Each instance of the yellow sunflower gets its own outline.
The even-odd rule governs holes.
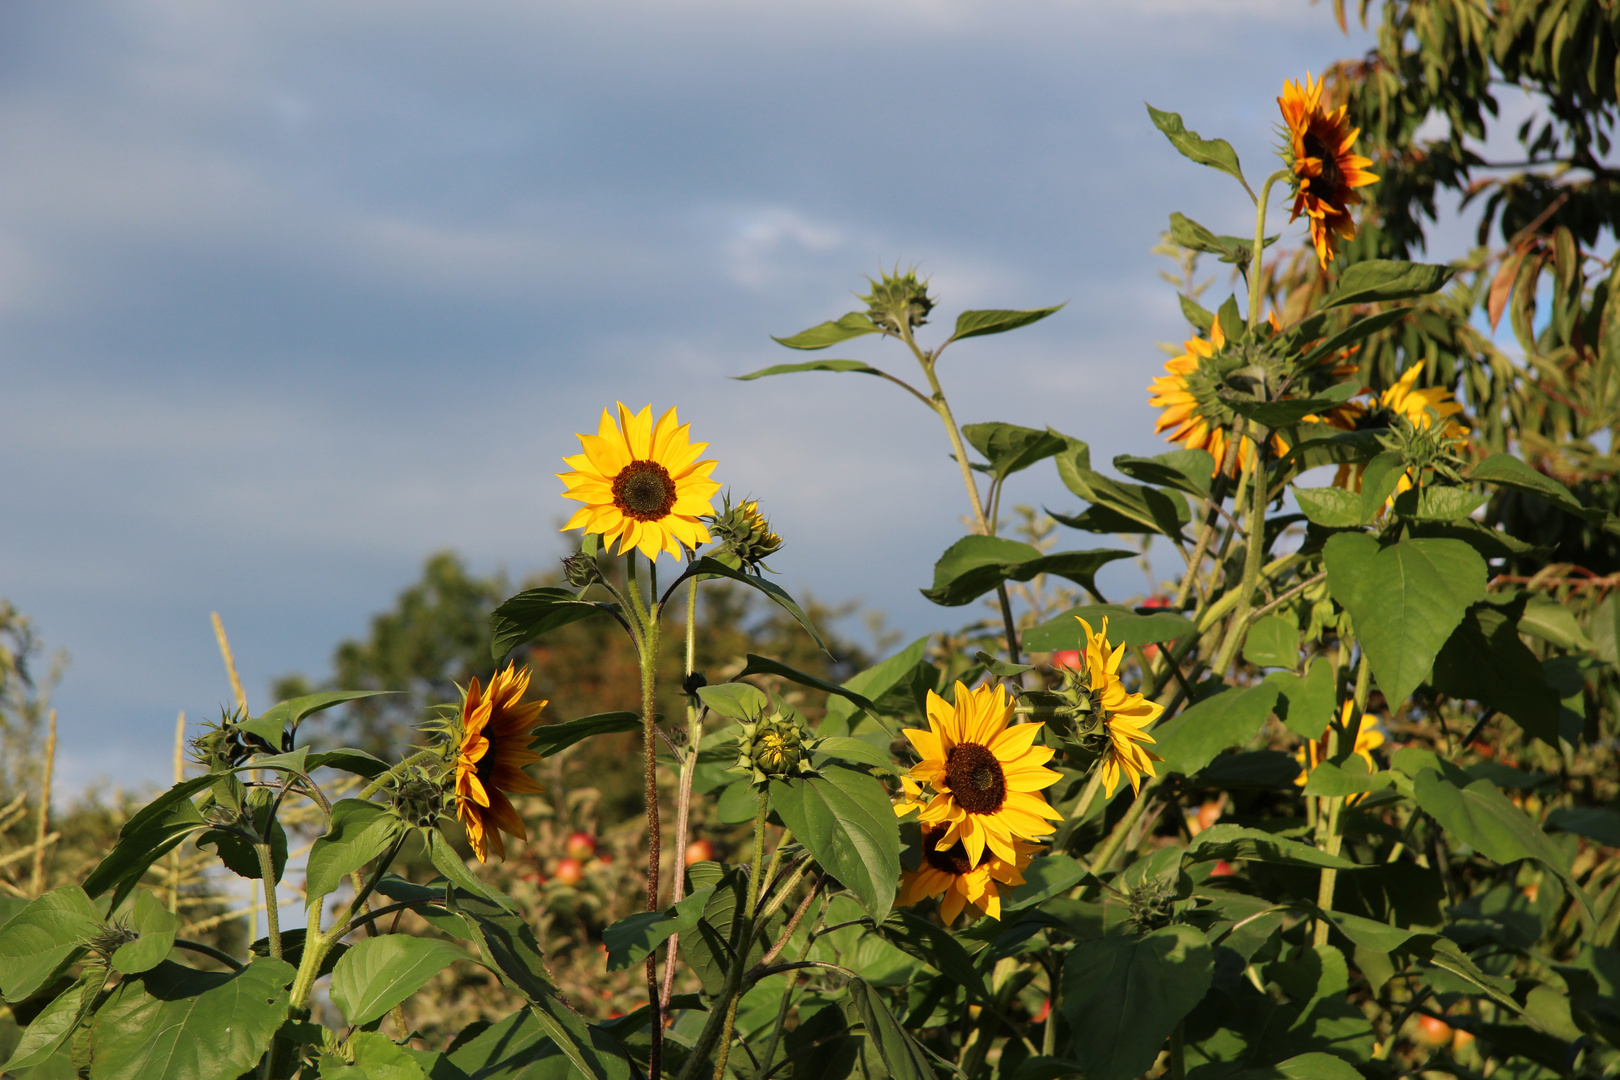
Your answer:
[[[1107,618],[1103,619],[1102,630],[1095,633],[1087,620],[1077,617],[1085,633],[1084,663],[1093,698],[1098,705],[1108,739],[1100,764],[1102,781],[1108,796],[1114,795],[1122,774],[1139,794],[1141,776],[1157,776],[1153,762],[1164,760],[1143,746],[1157,741],[1144,730],[1162,714],[1164,706],[1148,701],[1141,693],[1128,693],[1117,673],[1125,650],[1124,644],[1111,649],[1107,640]]]
[[[689,425],[679,425],[675,408],[668,409],[654,426],[650,405],[635,415],[619,402],[617,423],[609,410],[604,409],[597,435],[579,435],[585,453],[564,459],[573,471],[556,475],[568,486],[563,496],[586,503],[564,526],[564,531],[579,528],[602,535],[606,546],[619,539],[619,554],[638,548],[651,561],[663,550],[679,559],[683,546],[692,550],[712,539],[700,516],[714,514],[711,497],[722,487],[708,476],[718,462],[697,459],[708,444],[689,442]]]
[[[1001,895],[1024,882],[1022,872],[1042,847],[1017,838],[1012,841],[1016,856],[1013,860],[1004,859],[990,850],[984,850],[976,860],[970,858],[963,843],[957,842],[944,851],[935,846],[946,830],[942,827],[924,825],[922,831],[922,863],[917,871],[903,871],[899,904],[906,907],[928,898],[944,895],[939,912],[946,926],[952,924],[967,905],[999,921]]]
[[[1365,762],[1369,773],[1378,772],[1378,766],[1369,752],[1383,745],[1385,736],[1375,728],[1376,718],[1369,714],[1363,714],[1357,722],[1351,753],[1362,758]],[[1320,739],[1307,742],[1296,751],[1294,756],[1302,770],[1294,781],[1295,786],[1303,786],[1307,783],[1309,774],[1323,759],[1327,753],[1328,733],[1324,732]],[[1342,706],[1340,727],[1349,732],[1353,702],[1347,699]],[[1352,805],[1364,796],[1358,794],[1349,799]]]
[[[1283,95],[1277,99],[1285,121],[1287,144],[1282,154],[1293,173],[1294,206],[1290,221],[1306,214],[1312,242],[1323,269],[1333,259],[1341,240],[1352,240],[1357,232],[1348,208],[1362,201],[1355,189],[1377,182],[1378,177],[1365,170],[1371,160],[1351,153],[1360,131],[1349,126],[1346,105],[1330,113],[1322,105],[1323,79],[1313,80],[1308,72],[1303,86],[1291,81],[1285,83]]]
[[[1169,432],[1167,440],[1181,443],[1189,449],[1204,449],[1213,456],[1217,474],[1225,458],[1235,414],[1217,395],[1221,380],[1212,363],[1227,343],[1218,319],[1213,325],[1208,339],[1194,338],[1183,342],[1187,352],[1166,362],[1166,375],[1155,378],[1148,388],[1151,406],[1163,410],[1155,423],[1155,433]],[[1253,442],[1245,440],[1233,465],[1232,476],[1253,459]],[[1287,443],[1273,434],[1271,446],[1278,456],[1287,452]]]
[[[461,739],[455,763],[457,815],[466,828],[468,839],[480,862],[486,862],[490,844],[502,858],[506,857],[502,831],[526,842],[526,829],[506,793],[537,793],[544,789],[522,769],[525,765],[541,760],[542,755],[528,748],[545,702],[521,703],[530,681],[529,669],[518,670],[510,663],[505,671],[495,673],[485,693],[476,677],[472,678],[462,710]]]
[[[911,779],[934,790],[920,814],[923,824],[943,828],[934,847],[944,852],[960,841],[975,868],[987,848],[1001,859],[1016,863],[1015,837],[1033,839],[1053,832],[1049,822],[1063,819],[1038,792],[1059,781],[1060,773],[1043,767],[1056,751],[1032,745],[1043,724],[1032,723],[1009,726],[1014,705],[1000,685],[969,688],[956,682],[953,705],[930,690],[926,703],[929,730],[908,729],[903,732],[923,759],[909,771]]]

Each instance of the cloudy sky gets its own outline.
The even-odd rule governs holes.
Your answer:
[[[1180,159],[1148,122],[1142,101],[1184,112],[1190,128],[1231,139],[1253,177],[1269,172],[1279,85],[1366,46],[1304,0],[1000,0],[647,0],[204,4],[166,0],[71,4],[17,0],[0,7],[0,486],[0,589],[73,659],[59,690],[64,786],[162,778],[177,709],[205,718],[229,697],[207,616],[223,614],[256,711],[278,673],[324,673],[335,641],[362,632],[437,548],[519,577],[561,555],[558,463],[607,404],[678,406],[736,491],[761,496],[789,547],[773,562],[786,586],[833,601],[857,598],[912,633],[958,624],[967,612],[932,608],[918,595],[936,555],[961,534],[965,499],[935,418],[879,379],[825,374],[741,384],[725,377],[797,358],[769,340],[850,310],[864,274],[898,261],[931,274],[947,327],[960,307],[1068,306],[1037,328],[955,346],[942,371],[961,420],[1051,425],[1092,442],[1097,459],[1159,450],[1143,388],[1184,326],[1150,249],[1174,209],[1239,235],[1253,228],[1246,200],[1230,181]],[[1009,490],[1008,500],[1078,508],[1047,468]],[[1103,582],[1124,596],[1144,585],[1128,563]],[[906,366],[876,345],[836,354]]]

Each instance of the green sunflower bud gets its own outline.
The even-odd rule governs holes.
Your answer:
[[[594,557],[583,552],[579,552],[563,559],[564,573],[565,579],[572,585],[578,588],[584,588],[602,580],[600,570]]]
[[[191,741],[192,759],[209,772],[219,771],[239,765],[250,757],[254,751],[243,740],[240,730],[240,723],[243,717],[240,713],[229,714],[223,712],[219,723],[206,723],[204,732]]]
[[[421,766],[412,766],[391,780],[388,791],[390,802],[404,821],[425,828],[434,826],[445,812],[449,793],[444,772]]]
[[[1152,880],[1132,890],[1128,896],[1129,921],[1133,929],[1142,934],[1170,925],[1174,917],[1176,900],[1174,886],[1162,880]]]
[[[771,531],[768,520],[759,512],[757,500],[748,500],[733,508],[728,493],[725,497],[722,513],[706,519],[725,552],[735,558],[740,566],[758,573],[765,559],[779,550],[783,542],[780,536]]]
[[[860,298],[868,303],[868,316],[877,326],[895,333],[901,333],[903,328],[912,328],[924,325],[936,301],[927,294],[927,280],[918,280],[914,268],[901,275],[897,268],[893,273],[883,272],[879,280],[867,279],[872,287],[871,293]]]
[[[125,944],[138,939],[140,935],[124,920],[119,919],[103,923],[97,931],[85,944],[104,963],[110,963],[113,955]]]
[[[815,775],[810,763],[810,753],[821,741],[810,734],[796,721],[776,710],[753,721],[742,723],[738,762],[730,771],[751,774],[755,784],[763,786],[770,780]]]

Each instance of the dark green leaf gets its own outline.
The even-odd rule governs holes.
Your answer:
[[[1547,817],[1547,827],[1584,836],[1608,847],[1620,848],[1620,814],[1610,809],[1595,807],[1568,807],[1553,810]]]
[[[1293,619],[1280,615],[1268,615],[1255,620],[1248,629],[1242,651],[1245,659],[1258,667],[1275,667],[1293,669],[1299,665],[1300,643],[1300,629]]]
[[[1537,496],[1551,504],[1570,513],[1585,517],[1594,512],[1583,506],[1562,483],[1533,468],[1511,454],[1499,452],[1492,454],[1479,463],[1468,476],[1470,480],[1495,484]]]
[[[1060,1003],[1073,1035],[1073,1046],[1087,1080],[1128,1080],[1149,1070],[1168,1036],[1208,991],[1213,971],[1213,953],[1204,935],[1189,925],[1172,925],[1138,938],[1116,936],[1081,942],[1073,949],[1064,965]]]
[[[1353,381],[1335,385],[1310,398],[1260,401],[1227,391],[1218,391],[1220,399],[1239,414],[1269,428],[1282,428],[1294,426],[1309,416],[1327,411],[1360,393],[1361,386]]]
[[[414,937],[396,933],[361,939],[353,944],[334,968],[331,986],[331,999],[351,1025],[363,1025],[379,1018],[418,990],[453,962],[467,958],[464,952],[451,943],[439,939]]]
[[[0,996],[10,1002],[22,1001],[41,990],[99,929],[102,921],[100,913],[81,887],[68,884],[35,898],[0,928]]]
[[[950,341],[1005,332],[1039,321],[1061,309],[1061,304],[1050,308],[1021,310],[968,310],[960,313]]]
[[[1559,747],[1559,724],[1562,708],[1559,693],[1548,683],[1539,660],[1520,638],[1513,612],[1483,602],[1472,606],[1435,659],[1432,680],[1434,688],[1450,696],[1477,700],[1507,714],[1527,732],[1555,748]]]
[[[1247,189],[1235,150],[1224,140],[1204,140],[1195,132],[1187,131],[1179,114],[1160,111],[1148,104],[1147,108],[1154,124],[1171,142],[1180,153],[1191,160],[1226,173],[1238,179]]]
[[[212,846],[226,867],[239,876],[253,881],[263,878],[257,848],[239,833],[217,829],[204,832],[195,839],[199,847]],[[255,788],[249,792],[246,807],[257,829],[269,833],[274,878],[279,883],[287,860],[287,837],[279,820],[274,815],[275,794],[267,788]]]
[[[1021,641],[1026,651],[1041,652],[1077,648],[1082,630],[1077,618],[1084,618],[1097,633],[1102,631],[1104,618],[1108,618],[1108,639],[1112,645],[1122,644],[1139,646],[1174,641],[1194,631],[1196,626],[1183,616],[1172,611],[1137,612],[1123,606],[1099,604],[1073,608],[1025,632]]]
[[[0,1076],[20,1075],[17,1071],[43,1064],[71,1038],[88,1016],[107,978],[108,972],[104,966],[93,964],[87,966],[78,980],[54,999],[28,1025],[8,1060],[0,1065]]]
[[[1300,509],[1311,523],[1329,528],[1352,528],[1364,524],[1359,493],[1333,487],[1309,489],[1295,487],[1293,492]]]
[[[1189,844],[1183,856],[1183,864],[1221,860],[1251,860],[1283,865],[1350,870],[1360,866],[1341,856],[1333,855],[1307,844],[1271,834],[1262,830],[1231,824],[1217,824],[1201,831]]]
[[[587,716],[568,722],[541,726],[535,730],[529,747],[547,757],[552,756],[583,740],[598,735],[640,731],[644,723],[637,713],[625,711],[614,711]]]
[[[817,646],[830,655],[822,638],[807,616],[790,595],[779,587],[759,577],[732,568],[708,556],[700,557],[682,576],[714,575],[740,582],[763,593],[784,609],[805,629]]]
[[[1234,1075],[1231,1080],[1362,1080],[1362,1074],[1343,1058],[1324,1052],[1311,1052],[1290,1058],[1275,1065],[1242,1071]]]
[[[864,373],[881,376],[883,373],[878,369],[862,362],[851,360],[818,360],[799,363],[774,365],[742,376],[731,377],[738,381],[748,381],[775,375],[813,371],[850,372]]]
[[[1193,448],[1176,450],[1149,458],[1121,455],[1113,459],[1114,467],[1131,478],[1162,487],[1172,487],[1200,498],[1207,497],[1215,468],[1214,458],[1207,450]]]
[[[1158,771],[1192,776],[1207,766],[1226,748],[1245,745],[1257,735],[1278,700],[1279,690],[1275,684],[1262,683],[1243,690],[1228,689],[1205,698],[1151,730],[1158,744],[1149,747],[1164,759]]]
[[[1059,475],[1067,487],[1078,496],[1125,519],[1135,522],[1148,530],[1178,539],[1182,539],[1182,529],[1190,519],[1190,511],[1185,498],[1179,491],[1122,483],[1097,473],[1089,467],[1089,452],[1083,444],[1070,439],[1070,449],[1056,456]]]
[[[1350,264],[1340,275],[1335,289],[1322,304],[1324,308],[1406,299],[1436,292],[1456,273],[1452,267],[1391,260],[1370,259]]]
[[[892,944],[944,974],[978,1000],[988,1000],[989,995],[981,976],[972,959],[957,939],[941,926],[902,910],[897,916],[878,924],[878,932]]]
[[[990,464],[991,470],[999,479],[1022,470],[1063,450],[1066,442],[1060,437],[1047,431],[998,422],[963,425],[962,435]]]
[[[1435,658],[1471,605],[1484,596],[1487,565],[1474,549],[1462,541],[1441,539],[1402,540],[1381,549],[1374,538],[1361,533],[1340,533],[1329,538],[1324,548],[1328,586],[1333,598],[1349,611],[1379,687],[1392,704],[1404,701],[1429,675]]]
[[[931,635],[924,635],[911,643],[904,649],[870,668],[853,676],[843,684],[846,689],[876,702],[900,683],[914,670],[926,651]],[[846,698],[828,698],[822,730],[829,733],[849,730],[848,724],[858,712],[857,708]]]
[[[685,934],[694,930],[715,888],[711,885],[694,891],[670,908],[655,912],[638,912],[622,918],[603,930],[602,940],[608,951],[607,970],[620,970],[642,961],[673,934]]]
[[[388,770],[389,763],[365,751],[353,748],[339,748],[333,750],[310,755],[307,761],[307,769],[311,771],[323,767],[339,769],[371,780]]]
[[[764,674],[776,675],[830,694],[845,697],[858,707],[864,709],[872,709],[872,702],[856,692],[803,672],[775,660],[750,653],[746,655],[745,668],[732,678],[741,679],[751,675]]]
[[[1395,780],[1389,772],[1369,773],[1364,760],[1352,754],[1341,762],[1323,761],[1312,769],[1303,790],[1305,794],[1329,797],[1341,797],[1378,790],[1391,786]]]
[[[100,1080],[224,1080],[242,1075],[258,1063],[287,1014],[287,989],[297,972],[282,960],[261,957],[240,971],[226,973],[204,972],[167,962],[122,983],[96,1015],[93,1024],[94,1075]]]
[[[1171,213],[1171,240],[1193,251],[1219,255],[1221,262],[1236,266],[1245,274],[1252,257],[1252,239],[1214,234],[1207,228],[1179,213]],[[1278,236],[1265,237],[1264,246],[1269,247],[1277,240]]]
[[[360,799],[343,799],[334,804],[329,831],[314,841],[307,862],[306,892],[312,903],[336,890],[349,874],[360,869],[392,848],[405,828],[403,821],[383,805]]]
[[[453,885],[480,899],[509,910],[515,909],[515,903],[481,881],[469,871],[465,863],[441,832],[435,829],[420,831],[428,837],[428,853],[431,862]]]
[[[617,611],[617,604],[582,600],[571,590],[553,587],[544,587],[526,590],[512,597],[495,609],[490,618],[492,637],[491,649],[493,657],[498,661],[514,648],[552,630],[598,614],[611,614]]]
[[[191,796],[220,780],[220,774],[208,774],[183,781],[159,796],[136,813],[120,830],[119,839],[113,849],[94,869],[84,883],[85,892],[93,899],[112,889],[111,907],[118,907],[148,868],[192,833],[207,827],[191,800]]]
[[[1374,333],[1382,330],[1410,314],[1412,308],[1397,308],[1383,311],[1353,322],[1319,344],[1297,362],[1300,369],[1328,359],[1338,352]]]
[[[290,727],[294,732],[305,717],[346,702],[389,693],[394,691],[336,691],[305,695],[279,703],[242,725],[243,732],[258,737],[273,751],[281,749],[283,735]]]
[[[122,974],[136,974],[154,967],[168,956],[177,934],[178,919],[148,890],[136,890],[134,906],[128,917],[129,929],[139,936],[135,939],[125,943],[116,950],[111,959],[111,968]]]
[[[1024,884],[1014,888],[1011,894],[1003,899],[1002,906],[1005,912],[1016,911],[1041,902],[1069,889],[1089,876],[1077,860],[1060,852],[1034,858],[1023,872]]]
[[[961,606],[971,602],[1007,580],[1028,581],[1042,573],[1051,573],[1094,590],[1094,575],[1101,567],[1117,559],[1133,557],[1133,552],[1105,549],[1044,555],[1032,545],[1002,537],[970,536],[957,541],[936,561],[933,588],[920,591],[934,603],[944,606]]]
[[[850,1019],[864,1025],[868,1039],[876,1048],[892,1080],[935,1080],[936,1075],[927,1055],[916,1041],[896,1019],[880,995],[874,991],[860,978],[850,979],[847,989]]]
[[[1285,790],[1292,787],[1300,772],[1300,766],[1291,754],[1274,750],[1256,750],[1220,755],[1201,771],[1194,782],[1196,786],[1229,790],[1235,789]]]
[[[878,332],[879,328],[864,313],[852,312],[835,321],[825,322],[800,333],[786,338],[772,338],[779,343],[790,348],[805,350],[815,350],[868,334]]]
[[[900,872],[898,827],[890,799],[881,782],[866,773],[835,765],[826,767],[820,777],[770,782],[771,806],[819,865],[846,887],[875,920],[881,921],[891,908]]]

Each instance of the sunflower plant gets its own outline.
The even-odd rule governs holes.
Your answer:
[[[1225,175],[1255,214],[1253,238],[1221,237],[1177,212],[1170,236],[1231,265],[1242,288],[1213,311],[1181,297],[1193,335],[1148,390],[1172,450],[1095,469],[1087,442],[1050,428],[957,419],[940,374],[942,353],[1052,317],[1061,307],[961,311],[946,333],[928,329],[940,303],[914,268],[870,278],[862,307],[778,342],[810,353],[869,336],[914,369],[833,358],[773,365],[743,379],[816,371],[878,376],[936,415],[963,486],[971,531],[935,558],[924,595],[943,609],[983,605],[987,618],[912,644],[838,684],[753,652],[722,672],[696,667],[696,593],[713,580],[759,591],[822,643],[805,611],[763,572],[792,551],[753,497],[734,502],[675,409],[608,409],[560,474],[578,543],[557,584],[519,592],[490,615],[497,672],[423,718],[420,740],[393,762],[300,740],[303,721],[360,693],[317,694],[227,716],[195,743],[201,770],[142,809],[90,877],[31,900],[0,926],[0,996],[30,1018],[4,1069],[20,1074],[61,1062],[94,1078],[663,1078],[1181,1078],[1613,1075],[1620,1066],[1620,817],[1615,814],[1615,605],[1562,615],[1494,569],[1535,552],[1482,517],[1503,491],[1610,532],[1620,524],[1517,456],[1476,446],[1470,408],[1415,355],[1387,385],[1366,378],[1360,352],[1452,282],[1454,267],[1355,256],[1362,194],[1379,182],[1345,105],[1309,74],[1278,97],[1281,167],[1253,188],[1229,143],[1190,132],[1179,115],[1150,108],[1150,120],[1189,161]],[[626,1015],[603,1016],[560,990],[546,962],[541,914],[491,886],[481,868],[529,838],[520,796],[538,791],[531,766],[588,739],[641,734],[643,890],[600,936],[602,972],[644,971],[645,1001]],[[637,649],[641,710],[555,720],[512,654],[582,619],[612,620]],[[270,933],[241,957],[184,938],[143,881],[149,868],[189,837],[214,845],[225,868],[262,885]],[[492,972],[521,1006],[430,1046],[410,1026],[411,997],[458,964]],[[1085,505],[1051,518],[1083,544],[1003,534],[1003,490],[1039,465]],[[1283,209],[1326,285],[1264,309],[1268,216]],[[297,799],[318,808],[323,829],[305,860],[303,926],[283,928],[276,885],[289,868],[282,812]],[[657,658],[668,615],[685,605],[684,715],[657,712]],[[1144,604],[1106,595],[1099,571],[1149,550],[1174,573]],[[687,857],[698,817],[740,829],[735,862]],[[353,794],[333,799],[332,773],[351,776]]]

